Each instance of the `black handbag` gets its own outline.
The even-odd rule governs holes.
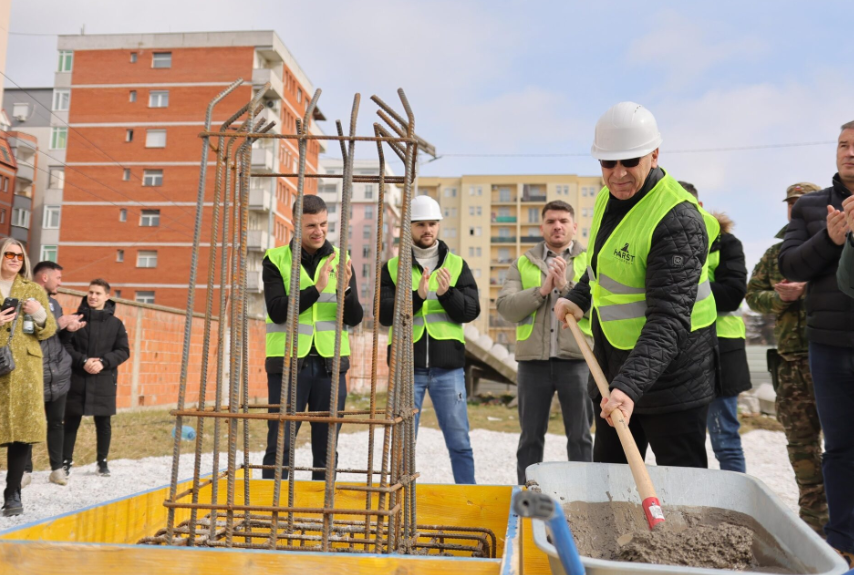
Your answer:
[[[16,368],[11,348],[11,342],[14,335],[17,322],[20,315],[20,303],[16,310],[16,316],[12,323],[11,330],[6,346],[0,348],[0,377],[4,376],[12,372]]]

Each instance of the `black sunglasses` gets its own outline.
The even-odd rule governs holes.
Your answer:
[[[641,159],[641,156],[636,158],[620,160],[600,160],[600,164],[603,168],[610,169],[616,168],[619,163],[626,168],[633,168],[638,166]]]

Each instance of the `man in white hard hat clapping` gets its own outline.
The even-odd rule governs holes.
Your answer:
[[[610,400],[604,401],[590,384],[591,397],[600,402],[602,413],[597,415],[593,459],[598,462],[621,463],[627,462],[609,415],[620,408],[643,455],[651,446],[659,465],[707,467],[705,443],[707,410],[715,395],[715,329],[716,309],[708,278],[707,259],[711,242],[718,236],[719,226],[715,219],[700,212],[697,201],[658,165],[661,137],[652,113],[636,103],[622,102],[609,109],[597,122],[592,154],[600,163],[606,187],[597,195],[588,249],[591,255],[588,270],[566,298],[558,301],[554,312],[562,322],[568,313],[579,319],[590,308],[595,355],[610,385]]]
[[[418,196],[412,200],[411,231],[413,243],[413,331],[415,378],[415,403],[419,413],[416,417],[416,434],[425,392],[429,392],[450,456],[453,474],[456,484],[475,484],[474,461],[470,442],[464,371],[465,361],[465,343],[463,324],[475,320],[480,312],[477,286],[469,267],[461,257],[451,252],[445,243],[438,239],[442,216],[439,204],[429,196]],[[390,326],[393,321],[399,258],[395,257],[382,266],[380,320],[382,325]],[[393,335],[390,331],[389,342]]]

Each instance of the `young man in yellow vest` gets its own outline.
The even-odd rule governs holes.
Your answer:
[[[425,392],[429,392],[450,457],[454,479],[457,484],[475,484],[474,461],[470,442],[464,371],[465,361],[465,340],[462,325],[477,319],[480,310],[477,286],[469,267],[463,259],[450,251],[445,243],[438,239],[442,215],[438,202],[427,196],[418,196],[412,200],[411,231],[413,243],[413,267],[412,271],[413,299],[413,323],[415,403],[419,413],[416,417],[415,426],[417,431]],[[393,322],[396,286],[398,275],[398,257],[387,262],[382,268],[380,319],[382,325],[390,326]]]
[[[702,215],[696,200],[658,166],[659,146],[662,140],[652,113],[635,103],[625,101],[610,108],[597,123],[592,155],[600,161],[605,186],[596,199],[589,245],[589,268],[566,298],[556,304],[555,313],[561,322],[569,312],[578,320],[590,308],[595,355],[610,385],[610,400],[604,401],[592,385],[591,396],[599,401],[602,411],[597,415],[593,459],[598,462],[621,463],[627,462],[610,417],[615,408],[622,412],[643,455],[649,445],[660,465],[707,467],[705,441],[708,406],[715,396],[715,322],[717,315],[709,282],[707,260],[711,242],[720,232],[716,219]]]
[[[746,328],[739,309],[747,292],[747,271],[742,243],[731,232],[734,223],[726,215],[714,213],[721,229],[719,237],[713,242],[709,259],[709,279],[717,310],[716,328],[719,354],[720,378],[716,399],[710,404],[708,416],[708,430],[714,452],[722,470],[746,472],[746,464],[739,431],[740,424],[737,417],[738,394],[752,388],[746,352]],[[680,181],[680,185],[699,201],[697,190],[691,183]]]
[[[545,438],[552,399],[556,391],[560,402],[567,440],[567,456],[570,461],[591,462],[593,444],[590,429],[593,419],[593,405],[587,393],[589,370],[571,332],[562,330],[553,310],[558,299],[569,292],[587,268],[587,253],[574,238],[577,226],[572,206],[558,199],[543,206],[540,230],[544,239],[512,264],[505,282],[496,300],[497,310],[505,320],[517,323],[515,357],[518,362],[517,399],[521,432],[517,452],[517,475],[520,486],[526,483],[525,471],[530,465],[542,462]],[[589,330],[589,321],[583,320],[582,327]]]
[[[300,275],[297,396],[296,411],[329,411],[333,380],[338,386],[338,410],[343,411],[346,397],[345,373],[349,367],[349,340],[346,330],[341,335],[341,365],[339,374],[332,375],[338,295],[336,291],[338,273],[345,272],[344,326],[354,327],[362,321],[363,310],[358,299],[356,280],[348,257],[346,266],[342,266],[339,249],[326,240],[328,212],[325,202],[319,196],[304,196],[303,204]],[[268,381],[269,404],[279,404],[284,372],[290,369],[284,356],[286,341],[285,324],[288,314],[292,253],[295,237],[289,244],[268,250],[263,261],[264,296],[267,310],[266,359],[265,365]],[[311,423],[311,443],[314,467],[324,467],[326,463],[329,425]],[[264,466],[275,466],[278,428],[278,422],[270,420],[268,424],[267,446],[263,461]],[[287,464],[289,438],[286,430],[283,464]],[[312,473],[312,480],[325,480],[325,472],[317,471]],[[263,469],[262,478],[274,478],[274,469]],[[273,414],[279,409],[268,409]],[[290,395],[288,388],[285,403]]]

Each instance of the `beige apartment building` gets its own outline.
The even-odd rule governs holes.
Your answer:
[[[444,216],[440,236],[453,252],[464,258],[468,263],[479,286],[482,313],[474,323],[481,333],[488,333],[496,342],[506,344],[512,352],[515,345],[515,325],[502,319],[495,308],[495,300],[507,276],[508,270],[513,261],[541,240],[540,228],[542,208],[551,200],[566,200],[574,209],[578,227],[576,239],[586,246],[592,221],[593,208],[596,194],[603,186],[601,176],[568,175],[508,175],[500,176],[478,175],[455,177],[420,177],[417,183],[419,195],[430,195],[440,203]]]

